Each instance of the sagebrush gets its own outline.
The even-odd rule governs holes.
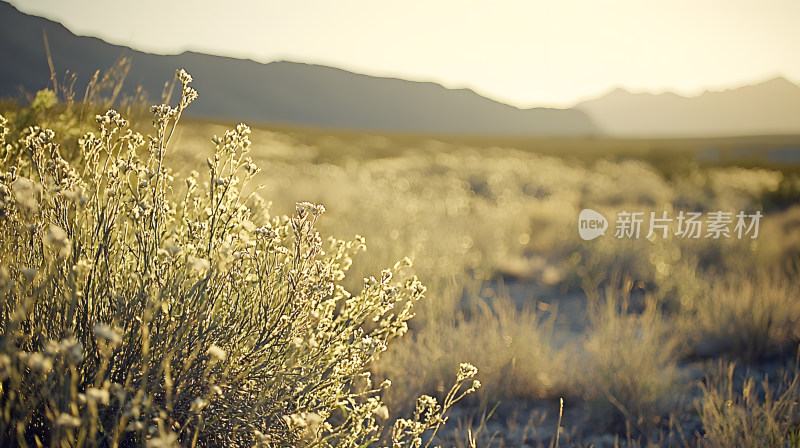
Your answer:
[[[65,446],[362,446],[378,443],[383,426],[392,421],[380,395],[391,383],[373,384],[367,366],[407,331],[414,304],[424,296],[425,288],[408,270],[407,260],[364,280],[362,292],[353,294],[342,285],[354,255],[366,248],[363,237],[348,241],[322,237],[315,226],[325,207],[317,204],[299,203],[293,216],[271,216],[268,204],[256,194],[241,194],[259,169],[248,156],[250,128],[242,124],[214,139],[214,152],[207,160],[207,170],[177,180],[163,159],[182,113],[197,96],[186,71],[176,73],[183,91],[178,106],[153,106],[154,135],[144,137],[113,109],[96,117],[96,129],[79,137],[74,156],[65,156],[53,129],[31,126],[19,129],[0,115],[3,158],[0,173],[0,346],[0,436],[5,444]],[[462,364],[451,392],[441,406],[433,397],[421,396],[413,419],[397,419],[391,432],[391,446],[421,446],[423,432],[443,424],[443,414],[457,400],[479,387],[474,366]]]

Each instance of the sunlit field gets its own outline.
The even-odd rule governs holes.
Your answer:
[[[419,393],[442,394],[454,367],[466,359],[478,367],[483,387],[464,412],[479,445],[512,446],[550,444],[557,426],[561,397],[565,400],[562,440],[604,447],[603,443],[731,446],[729,441],[749,436],[797,440],[796,356],[800,334],[800,300],[796,273],[800,242],[800,184],[796,165],[771,163],[770,150],[796,147],[800,139],[788,137],[667,141],[592,139],[506,139],[366,134],[266,127],[253,129],[254,157],[262,170],[255,179],[277,214],[289,213],[297,201],[308,200],[325,204],[328,211],[318,224],[323,233],[344,237],[364,235],[369,249],[354,260],[354,280],[408,255],[428,291],[411,323],[411,333],[375,362],[375,372],[394,381],[384,397],[392,409],[410,410]],[[681,212],[732,212],[732,232],[737,212],[763,213],[757,237],[743,236],[686,238],[676,236],[677,222],[672,222],[668,237],[647,237],[647,219],[639,239],[615,238],[613,223],[618,211],[666,212],[674,219]],[[182,172],[202,165],[208,134],[220,134],[226,126],[195,122],[184,127],[172,156]],[[763,390],[747,400],[738,397],[745,381],[756,381],[756,390],[767,377],[785,406],[754,419],[749,408],[764,406]],[[583,208],[596,209],[612,221],[606,235],[587,242],[579,238],[577,217]],[[468,425],[451,425],[453,444],[466,444]],[[724,155],[709,161],[710,147]],[[736,375],[727,379],[728,366]]]
[[[4,104],[0,173],[0,292],[4,297],[0,313],[0,437],[12,444],[67,446],[399,446],[511,447],[532,446],[800,446],[800,279],[800,166],[792,158],[800,149],[800,137],[675,140],[618,140],[607,138],[510,138],[377,134],[178,119],[194,95],[184,74],[181,104],[148,112],[135,102],[110,114],[101,99],[80,104],[43,92],[29,105]],[[588,208],[609,220],[605,234],[590,240],[580,238],[578,216]],[[619,231],[620,218],[635,211],[644,213],[640,236]],[[699,212],[703,226],[694,238],[679,217]],[[715,233],[711,224],[718,211],[730,219]],[[652,217],[666,220],[649,233]]]

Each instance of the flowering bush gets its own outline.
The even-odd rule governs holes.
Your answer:
[[[0,115],[0,144],[5,158],[0,163],[0,363],[0,438],[17,445],[121,446],[364,446],[376,442],[390,416],[380,394],[391,382],[373,385],[367,366],[384,352],[391,340],[403,335],[425,288],[408,270],[408,260],[365,280],[362,291],[355,295],[341,286],[354,254],[366,249],[364,238],[323,240],[315,225],[325,210],[321,205],[300,202],[293,217],[270,216],[268,204],[257,195],[241,193],[259,169],[248,156],[250,128],[242,124],[213,140],[215,150],[204,176],[194,171],[179,185],[163,160],[183,110],[197,97],[189,73],[178,71],[183,94],[177,107],[164,104],[153,107],[155,135],[146,137],[131,129],[128,122],[113,110],[96,117],[97,129],[78,139],[79,155],[70,161],[63,157],[54,131],[35,127],[12,132],[7,120]],[[439,428],[450,405],[478,387],[473,366],[463,363],[452,390],[440,407],[432,397],[421,397],[413,420],[398,419],[391,432],[392,447],[421,446],[423,431]]]

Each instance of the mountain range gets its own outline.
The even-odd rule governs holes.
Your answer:
[[[368,76],[330,67],[286,61],[268,63],[188,52],[177,55],[155,55],[108,43],[93,37],[76,36],[59,23],[22,13],[8,3],[0,3],[0,97],[18,97],[23,92],[32,93],[51,85],[45,42],[46,35],[54,68],[60,77],[68,71],[77,75],[76,91],[81,92],[95,71],[109,69],[123,56],[132,61],[122,92],[132,94],[139,85],[148,93],[151,102],[157,102],[166,81],[172,80],[176,69],[183,68],[193,75],[195,87],[201,95],[187,112],[203,118],[353,130],[425,133],[531,136],[578,136],[607,135],[627,137],[662,137],[800,134],[800,87],[783,78],[721,92],[708,92],[690,99],[670,93],[656,95],[615,90],[599,98],[582,102],[569,109],[537,108],[522,109],[487,98],[467,89],[449,89],[434,83]]]
[[[723,91],[708,91],[696,97],[685,97],[672,93],[653,94],[647,93],[632,93],[619,88],[599,98],[579,103],[576,108],[587,113],[606,134],[633,137],[671,137],[765,135],[800,134],[800,87],[781,77],[760,83]]]
[[[177,68],[183,68],[193,75],[200,96],[188,111],[196,116],[233,121],[272,123],[359,130],[462,134],[543,135],[588,135],[600,132],[585,113],[574,109],[518,108],[483,97],[468,89],[448,89],[438,84],[368,76],[330,67],[284,61],[267,63],[187,52],[175,56],[153,55],[109,44],[97,38],[76,36],[59,23],[21,13],[8,3],[0,3],[0,97],[17,95],[20,89],[32,93],[49,85],[50,76],[43,36],[46,32],[55,71],[62,74],[67,70],[78,75],[77,85],[85,85],[96,70],[110,68],[122,55],[130,58],[131,64],[124,88],[130,94],[139,84],[152,95],[161,93],[165,82],[172,79]]]

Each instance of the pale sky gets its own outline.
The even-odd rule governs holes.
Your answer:
[[[661,93],[667,90],[692,97],[706,90],[722,90],[781,76],[800,84],[800,1],[790,0],[507,0],[228,0],[134,0],[11,0],[19,10],[59,21],[76,34],[100,37],[109,42],[159,54],[175,54],[188,50],[260,61],[287,60],[328,65],[366,74],[436,82],[451,88],[471,88],[482,95],[520,107],[546,106],[569,107],[581,100],[597,97],[619,86],[635,92]]]

